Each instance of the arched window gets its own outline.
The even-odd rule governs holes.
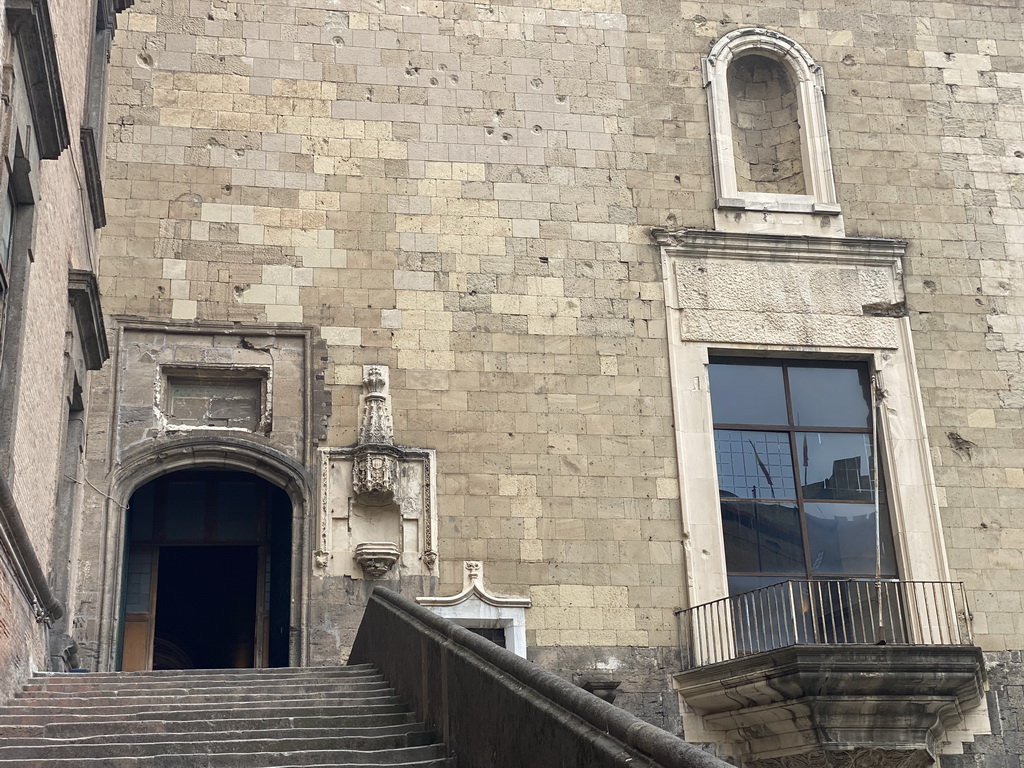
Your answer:
[[[703,63],[704,81],[708,93],[718,209],[764,210],[798,213],[838,213],[824,112],[824,90],[821,69],[798,43],[779,33],[763,29],[747,28],[733,31],[719,40]]]

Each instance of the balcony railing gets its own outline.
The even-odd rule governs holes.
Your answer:
[[[788,580],[767,587],[679,611],[681,649],[684,668],[699,667],[793,645],[826,644],[972,645],[970,617],[962,582],[902,581],[893,579],[853,578],[840,580]]]

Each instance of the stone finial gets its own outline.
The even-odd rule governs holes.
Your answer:
[[[365,391],[363,399],[363,415],[358,438],[358,445],[393,445],[393,428],[387,368],[382,366],[365,366],[363,384]]]
[[[364,371],[364,381],[363,411],[356,450],[353,459],[353,488],[356,498],[363,503],[373,505],[386,505],[394,501],[398,462],[393,450],[393,428],[387,368],[382,366],[365,366]]]

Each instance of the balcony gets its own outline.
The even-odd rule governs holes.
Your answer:
[[[983,664],[981,650],[973,645],[968,608],[962,584],[885,579],[793,580],[679,611],[683,671],[675,676],[676,687],[689,709],[700,716],[705,729],[748,768],[821,765],[926,766],[935,763],[935,750],[947,729],[952,729],[983,696]]]

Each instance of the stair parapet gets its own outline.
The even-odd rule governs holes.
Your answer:
[[[377,586],[368,602],[350,657],[350,662],[375,664],[401,697],[412,704],[416,712],[458,758],[460,768],[533,768],[540,765],[575,765],[590,768],[613,768],[627,763],[635,768],[730,768],[727,764],[692,745],[604,701],[548,671],[484,639],[383,586]]]

